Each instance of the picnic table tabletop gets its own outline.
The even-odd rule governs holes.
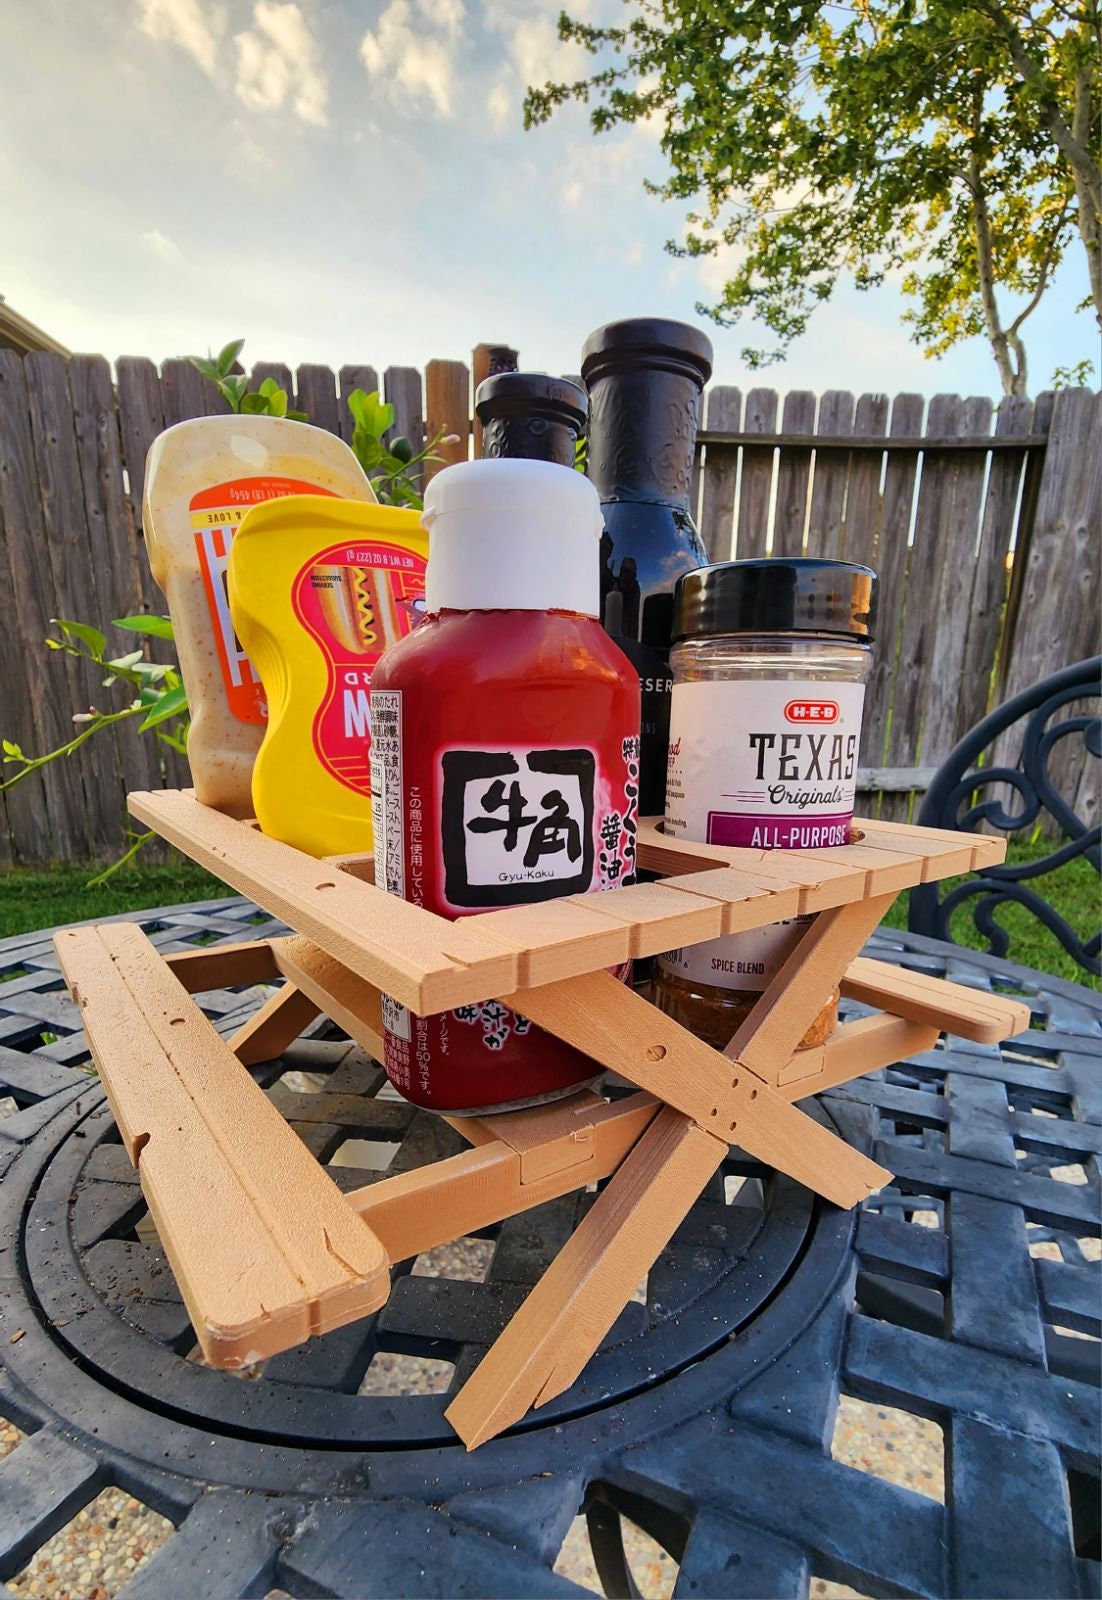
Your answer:
[[[0,1125],[0,1412],[27,1436],[0,1465],[0,1582],[19,1574],[45,1542],[108,1485],[117,1485],[171,1521],[177,1530],[121,1590],[127,1600],[264,1593],[401,1596],[587,1593],[555,1561],[581,1507],[605,1594],[636,1593],[622,1537],[625,1517],[650,1534],[678,1564],[677,1596],[804,1595],[815,1578],[871,1594],[1064,1596],[1098,1594],[1098,1349],[1099,1321],[1099,1151],[1102,1146],[1102,995],[1007,962],[916,936],[880,930],[867,953],[918,972],[1029,1000],[1034,1027],[1004,1046],[944,1037],[936,1048],[819,1096],[812,1115],[892,1170],[893,1183],[848,1213],[733,1149],[575,1385],[508,1433],[468,1454],[443,1418],[448,1403],[594,1198],[574,1193],[488,1229],[471,1256],[489,1265],[464,1277],[433,1275],[433,1262],[403,1263],[381,1312],[279,1356],[246,1379],[195,1362],[194,1335],[82,1038],[79,1012],[66,995],[49,931],[0,942],[0,1100],[16,1104]],[[394,1097],[369,1056],[325,1026],[251,1073],[344,1190],[454,1154],[462,1143],[447,1123]],[[836,1435],[840,1394],[933,1422],[944,1439],[944,1500],[849,1463]],[[230,899],[150,911],[135,918],[162,953],[268,938],[286,930],[247,900]],[[399,1356],[437,1365],[439,1392],[381,1393],[371,1376]],[[198,996],[219,1031],[230,1036],[266,998],[259,986]],[[345,1145],[368,1167],[331,1164]]]

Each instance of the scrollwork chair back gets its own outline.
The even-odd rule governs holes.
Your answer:
[[[1068,740],[1082,740],[1084,763],[1093,766],[1102,756],[1102,719],[1079,709],[1061,717],[1062,708],[1078,701],[1102,698],[1102,657],[1094,657],[1061,670],[997,708],[960,741],[938,770],[917,817],[918,824],[976,832],[983,824],[1009,834],[1028,834],[1050,817],[1066,835],[1040,861],[993,867],[954,886],[941,899],[938,885],[925,885],[911,891],[909,922],[910,931],[950,940],[950,923],[955,909],[969,900],[976,928],[986,937],[991,954],[1007,956],[1011,935],[994,919],[997,906],[1010,902],[1022,905],[1048,927],[1071,957],[1093,975],[1101,974],[1102,933],[1083,939],[1030,883],[1081,857],[1100,872],[1100,825],[1077,812],[1053,782],[1052,761],[1058,749],[1065,766]],[[1000,759],[1007,743],[999,737],[1023,723],[1020,750],[1015,766]],[[1078,796],[1091,795],[1097,808],[1098,770],[1095,766],[1092,782],[1075,785]],[[996,760],[992,762],[992,746],[1000,744]],[[997,784],[1002,790],[984,795]]]

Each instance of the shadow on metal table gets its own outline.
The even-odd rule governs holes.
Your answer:
[[[487,1230],[493,1253],[483,1282],[417,1275],[406,1261],[380,1314],[273,1359],[249,1380],[198,1365],[193,1334],[88,1056],[46,932],[0,943],[0,1096],[18,1107],[0,1125],[0,1414],[28,1435],[0,1466],[0,1578],[10,1579],[105,1486],[117,1485],[178,1529],[118,1592],[129,1600],[246,1596],[538,1596],[588,1593],[552,1568],[580,1508],[606,1595],[637,1594],[621,1536],[622,1516],[646,1531],[679,1565],[676,1596],[799,1596],[818,1578],[873,1596],[1065,1596],[1099,1594],[1099,1151],[1102,1146],[1102,997],[1077,986],[917,935],[881,931],[870,946],[879,957],[975,986],[1027,995],[1035,1009],[1032,1031],[1000,1049],[956,1040],[824,1096],[815,1112],[895,1172],[895,1183],[849,1215],[733,1151],[575,1387],[503,1437],[468,1455],[443,1421],[446,1393],[366,1394],[373,1362],[397,1356],[450,1364],[458,1388],[594,1198],[575,1193]],[[461,1141],[446,1124],[392,1097],[377,1066],[328,1026],[253,1073],[344,1189],[457,1152]],[[933,1420],[945,1437],[945,1504],[833,1459],[832,1442],[840,1393]],[[136,919],[165,952],[284,931],[246,901],[232,899],[148,913]],[[256,991],[211,991],[199,1000],[219,1029],[231,1034],[262,998]]]

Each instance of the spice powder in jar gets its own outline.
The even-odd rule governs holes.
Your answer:
[[[675,590],[672,667],[673,682],[665,831],[681,839],[748,848],[813,850],[848,843],[853,812],[865,682],[870,669],[877,580],[871,568],[840,561],[768,558],[703,567],[681,577]],[[655,997],[660,1008],[717,1048],[725,1047],[801,937],[809,918],[799,918],[666,952],[659,958]],[[833,992],[801,1043],[803,1049],[823,1042],[836,1024],[838,993]]]

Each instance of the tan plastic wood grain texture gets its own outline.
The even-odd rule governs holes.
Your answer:
[[[321,1008],[307,995],[291,983],[287,983],[264,1003],[259,1009],[229,1040],[230,1048],[244,1066],[248,1066],[276,1059],[317,1017]]]
[[[444,1414],[470,1450],[520,1419],[530,1407],[542,1405],[570,1387],[725,1155],[728,1146],[668,1106],[656,1116],[547,1271]]]
[[[82,1013],[87,1038],[205,1355],[214,1366],[240,1366],[356,1319],[384,1304],[390,1287],[384,1248],[260,1090],[136,925],[122,923],[62,931],[55,937],[63,972]]]
[[[392,1261],[400,1261],[611,1175],[654,1117],[660,1106],[651,1096],[641,1094],[577,1113],[588,1125],[588,1133],[579,1139],[580,1129],[558,1137],[523,1155],[499,1138],[493,1136],[462,1154],[349,1193],[345,1198],[381,1239]],[[529,1176],[537,1155],[542,1174]]]
[[[273,955],[279,970],[354,1040],[377,1059],[382,1060],[383,1050],[380,991],[306,938],[295,936],[272,942]]]
[[[531,1020],[675,1108],[728,1143],[734,1143],[842,1206],[851,1207],[887,1182],[891,1174],[792,1107],[752,1073],[741,1069],[607,973],[595,973],[502,998],[507,1005],[520,1006]],[[802,1008],[797,1039],[811,1022],[815,1011]]]
[[[258,940],[170,954],[163,959],[189,995],[199,993],[209,989],[277,981],[279,975],[268,940]]]
[[[159,791],[129,795],[130,811],[201,864],[320,945],[342,963],[421,1015],[492,997],[517,983],[516,955],[471,928],[471,918],[451,923],[330,867],[198,803],[188,791]]]
[[[723,1052],[769,1083],[776,1084],[804,1034],[838,986],[848,964],[860,950],[895,898],[892,893],[824,912],[816,918],[778,970]]]
[[[796,1052],[780,1073],[778,1091],[785,1099],[798,1100],[934,1048],[940,1031],[931,1025],[883,1014],[878,1014],[841,1024],[822,1046]]]
[[[842,985],[843,995],[865,1004],[882,1007],[896,1015],[929,1024],[976,1042],[994,1044],[1015,1036],[1029,1027],[1031,1012],[1027,1002],[956,984],[860,956],[848,965]]]

